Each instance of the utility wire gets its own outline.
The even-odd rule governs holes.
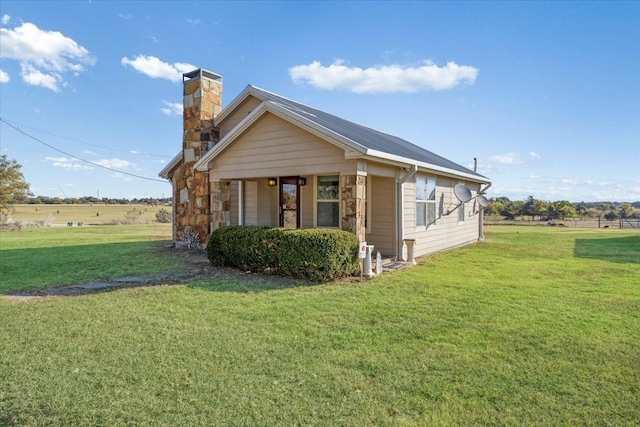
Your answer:
[[[24,128],[30,129],[39,132],[78,143],[95,147],[108,150],[130,154],[138,155],[142,155],[154,157],[172,158],[174,156],[153,154],[134,151],[130,151],[113,148],[91,143],[77,139],[42,130],[23,124],[16,122],[12,120],[2,119],[5,123],[10,124]]]
[[[166,181],[158,179],[147,177],[107,167],[87,160],[66,152],[55,147],[25,132],[18,127],[8,122],[0,117],[0,122],[2,122],[19,132],[31,139],[32,139],[50,148],[67,156],[74,158],[90,165],[111,171],[134,177],[151,181],[166,183]]]

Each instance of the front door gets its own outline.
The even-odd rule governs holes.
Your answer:
[[[286,177],[284,178],[280,178],[280,226],[286,228],[299,228],[300,224],[300,213],[299,209],[300,203],[298,177]]]

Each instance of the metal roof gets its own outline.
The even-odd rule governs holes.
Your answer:
[[[250,91],[259,97],[289,110],[300,117],[352,141],[365,148],[430,164],[440,167],[487,179],[486,177],[434,153],[398,137],[358,124],[316,109],[257,87],[249,85]]]

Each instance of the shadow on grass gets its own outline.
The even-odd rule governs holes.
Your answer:
[[[636,263],[640,264],[640,235],[636,236],[632,236],[611,238],[576,239],[574,253],[575,256],[581,258],[596,259],[619,263]]]
[[[68,286],[96,280],[109,280],[125,276],[153,273],[165,270],[178,270],[189,265],[188,260],[179,259],[164,249],[164,242],[130,242],[128,243],[109,243],[38,248],[10,249],[0,251],[0,294],[21,290]]]

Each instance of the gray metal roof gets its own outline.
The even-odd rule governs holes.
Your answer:
[[[364,147],[369,149],[407,158],[483,178],[485,177],[467,168],[400,138],[341,118],[256,87],[250,86],[253,92],[263,99],[274,103],[293,112],[301,117],[327,129]]]

